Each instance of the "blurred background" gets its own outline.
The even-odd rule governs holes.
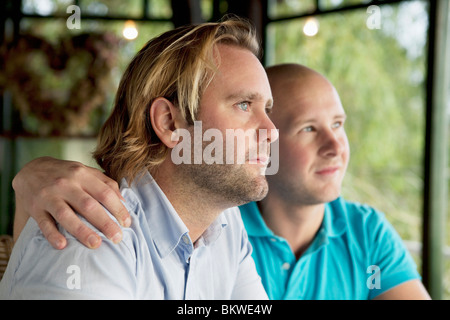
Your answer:
[[[297,62],[313,68],[328,77],[337,89],[348,116],[346,128],[351,148],[351,158],[343,192],[346,199],[366,203],[383,211],[402,237],[417,263],[425,284],[434,299],[450,299],[450,220],[449,198],[450,112],[450,13],[448,0],[380,1],[354,0],[76,0],[3,0],[0,4],[0,98],[1,112],[0,135],[0,234],[11,234],[14,209],[14,195],[11,185],[12,178],[24,164],[37,157],[45,155],[79,161],[91,166],[96,166],[90,155],[96,143],[96,134],[111,109],[116,89],[123,71],[135,53],[151,38],[178,25],[218,20],[227,12],[250,18],[258,30],[264,47],[263,64],[267,66],[287,62]]]

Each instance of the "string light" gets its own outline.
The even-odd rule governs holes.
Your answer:
[[[319,29],[319,24],[317,19],[313,17],[309,17],[308,19],[307,17],[305,24],[303,28],[303,31],[306,36],[312,37],[316,35],[318,33]]]
[[[126,39],[131,40],[132,40],[136,39],[138,35],[138,31],[136,25],[134,21],[129,20],[125,22],[125,23],[123,31],[123,35]]]

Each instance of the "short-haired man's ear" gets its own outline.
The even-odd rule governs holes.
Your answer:
[[[150,114],[151,124],[155,132],[161,141],[169,148],[174,148],[178,141],[177,139],[174,139],[175,135],[175,130],[180,128],[185,127],[186,121],[182,118],[181,113],[170,101],[162,97],[158,97],[160,98],[156,98],[150,107]]]

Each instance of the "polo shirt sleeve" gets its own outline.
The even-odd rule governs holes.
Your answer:
[[[88,249],[64,230],[60,230],[68,240],[68,246],[63,250],[56,250],[48,242],[40,231],[34,219],[29,219],[25,229],[14,248],[7,271],[0,287],[0,297],[7,299],[134,299],[136,279],[136,259],[126,240],[118,244],[114,244],[102,235],[102,244],[97,250]]]
[[[389,223],[384,214],[372,208],[367,208],[372,212],[367,216],[366,227],[370,251],[367,271],[368,275],[367,286],[370,288],[369,293],[369,299],[373,299],[380,294],[404,282],[415,279],[420,279],[420,275],[417,270],[417,267],[412,257],[403,242],[401,238],[392,225]]]

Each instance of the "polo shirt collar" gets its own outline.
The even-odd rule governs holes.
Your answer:
[[[322,224],[322,228],[325,230],[328,237],[337,237],[347,230],[347,226],[346,211],[344,207],[336,208],[342,201],[341,197],[325,205],[325,209],[324,218]]]
[[[249,236],[260,237],[273,237],[274,235],[273,231],[268,227],[263,219],[256,202],[250,202],[250,203],[240,206],[241,214],[247,232]],[[323,240],[329,237],[338,237],[345,231],[347,227],[345,211],[339,210],[332,210],[331,206],[337,204],[334,202],[339,202],[340,198],[331,203],[327,203],[325,206],[324,218],[321,226],[319,230],[318,235],[322,233],[324,235],[320,236]]]
[[[331,238],[339,237],[341,235],[346,231],[347,227],[347,223],[346,214],[345,210],[337,210],[333,206],[334,200],[333,202],[325,204],[324,218],[323,219],[322,224],[317,233],[311,244],[308,248],[303,255],[304,257],[317,251],[321,248],[329,244]]]
[[[262,237],[266,236],[269,237],[273,237],[274,235],[273,231],[268,227],[263,219],[259,209],[256,202],[251,202],[246,204],[239,207],[246,231],[249,236],[258,237]]]

